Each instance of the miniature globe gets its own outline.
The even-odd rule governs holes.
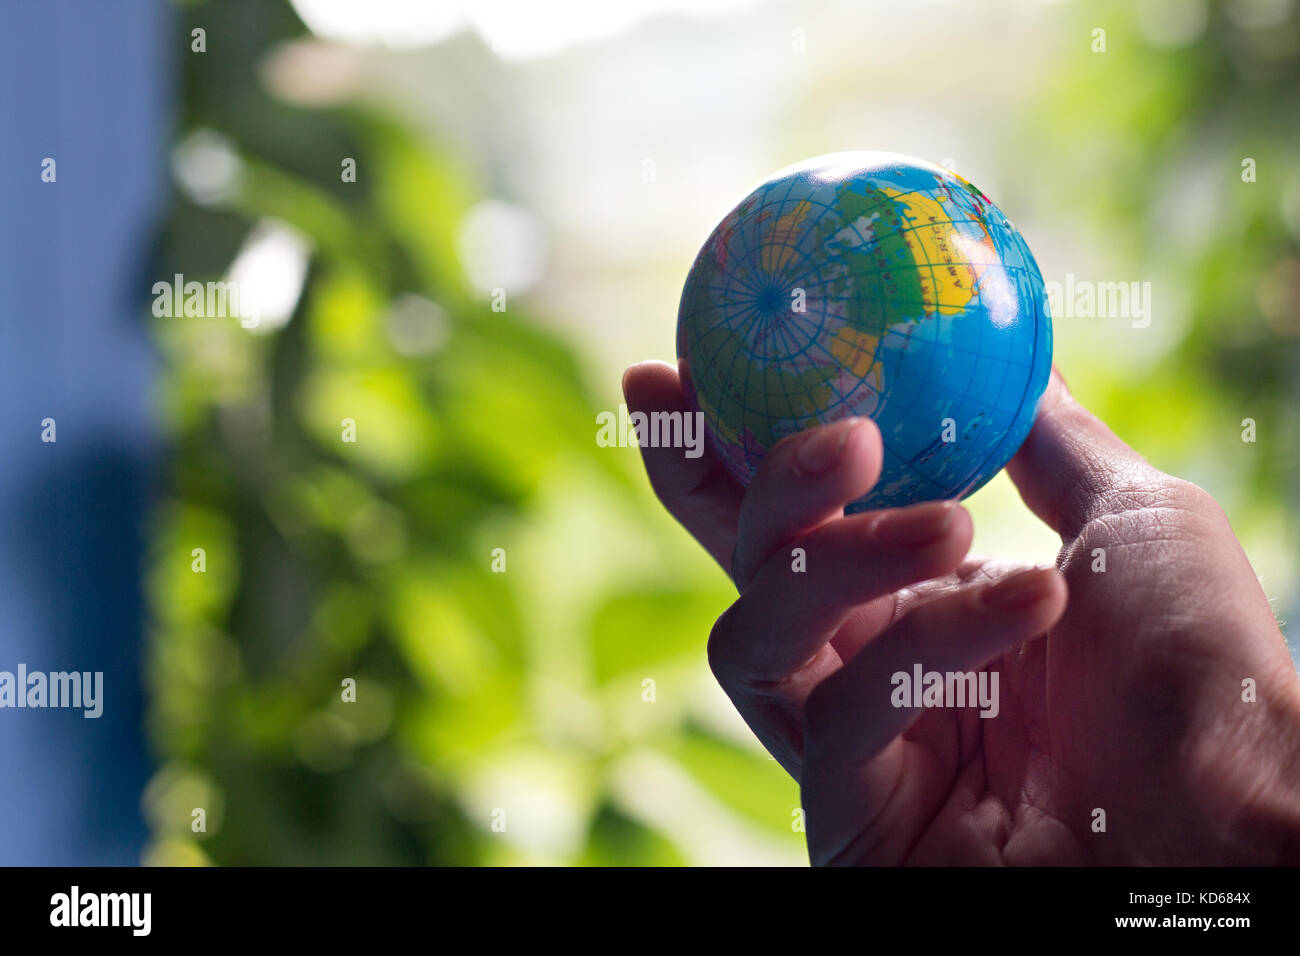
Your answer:
[[[782,170],[750,194],[718,225],[699,252],[685,284],[678,317],[677,348],[687,398],[703,417],[709,442],[737,479],[747,486],[769,448],[789,434],[851,416],[871,416],[881,429],[884,447],[883,473],[872,491],[848,507],[849,512],[966,496],[982,486],[1006,464],[1027,436],[1051,370],[1052,332],[1042,275],[1023,237],[991,200],[957,174],[920,160],[889,153],[851,152],[823,156]]]

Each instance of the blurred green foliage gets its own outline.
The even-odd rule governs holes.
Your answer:
[[[183,56],[178,141],[199,129],[220,135],[240,157],[239,191],[223,203],[200,204],[178,193],[159,245],[157,275],[220,281],[254,226],[267,219],[289,224],[312,242],[309,274],[293,317],[277,332],[249,331],[232,318],[154,319],[167,370],[159,399],[175,446],[166,503],[158,510],[149,578],[153,613],[151,734],[164,763],[144,798],[155,836],[147,860],[158,863],[283,864],[682,863],[683,849],[629,807],[626,756],[651,752],[678,763],[720,807],[733,807],[798,858],[800,838],[789,825],[798,790],[767,757],[719,739],[689,707],[711,620],[728,599],[725,577],[656,514],[633,451],[603,449],[594,444],[596,411],[572,352],[511,301],[501,313],[467,287],[455,255],[455,229],[478,197],[473,177],[439,143],[424,141],[393,118],[360,109],[302,110],[269,98],[258,67],[270,47],[305,32],[287,4],[243,1],[184,6],[177,30],[206,29],[208,53]],[[413,355],[396,327],[406,306],[426,322],[424,345]],[[355,184],[339,176],[344,156],[358,163]],[[356,443],[341,441],[343,419],[356,422]],[[206,833],[191,827],[195,807],[206,810]],[[356,680],[356,702],[341,699],[346,678]],[[647,677],[656,681],[654,704],[642,700]],[[505,574],[492,569],[496,548],[504,549]],[[196,547],[204,550],[205,571],[193,571]]]
[[[1058,360],[1101,417],[1158,465],[1202,483],[1218,496],[1259,559],[1272,549],[1286,552],[1294,569],[1297,527],[1291,517],[1300,503],[1300,167],[1300,16],[1293,3],[1263,0],[1109,0],[1073,6],[1064,22],[1071,52],[1042,88],[1011,149],[1031,165],[1061,220],[1089,225],[1104,239],[1108,273],[1080,278],[1152,281],[1153,328],[1134,331],[1121,343],[1098,344],[1089,320],[1057,319]],[[1296,581],[1265,580],[1271,595],[1284,590],[1297,601]],[[1256,421],[1259,437],[1254,445],[1240,440],[1245,418]],[[1106,51],[1096,52],[1096,29],[1105,29]]]

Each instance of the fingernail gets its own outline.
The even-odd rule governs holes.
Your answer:
[[[981,597],[984,604],[991,607],[1007,609],[1028,607],[1043,599],[1047,593],[1048,584],[1052,571],[1045,568],[1035,568],[1016,573],[986,589]]]
[[[931,543],[943,537],[951,526],[956,504],[950,500],[917,505],[885,513],[875,525],[875,532],[881,542],[901,546],[917,546]]]
[[[795,474],[802,476],[810,476],[822,474],[833,468],[841,459],[849,437],[854,429],[862,422],[861,418],[850,418],[831,425],[818,428],[807,438],[802,441],[795,453],[793,467]]]

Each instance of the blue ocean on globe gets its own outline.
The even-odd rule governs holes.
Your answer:
[[[687,278],[678,315],[677,351],[688,398],[703,415],[711,445],[737,479],[747,485],[770,447],[789,434],[851,416],[871,416],[884,439],[883,473],[875,488],[848,508],[849,512],[968,496],[1000,471],[1026,438],[1052,367],[1052,330],[1042,275],[1023,237],[986,195],[954,173],[924,161],[888,153],[850,152],[820,157],[783,170],[757,188],[723,219],[704,244]]]

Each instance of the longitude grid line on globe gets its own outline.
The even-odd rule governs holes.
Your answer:
[[[923,340],[936,347],[931,353],[931,367],[927,375],[927,383],[934,390],[947,392],[959,406],[969,403],[971,384],[974,380],[974,374],[967,382],[964,390],[959,396],[942,381],[937,381],[932,373],[934,362],[938,360],[934,354],[940,343],[936,340]],[[1012,367],[1025,368],[1032,372],[1033,365],[1014,365],[1006,361],[989,359],[982,351],[968,352],[945,345],[944,349],[965,353],[981,359],[986,363],[997,364],[1002,367],[1003,376],[998,389],[998,399],[1005,393],[1007,380]],[[970,473],[971,477],[979,475],[991,460],[995,458],[1008,439],[1005,435]],[[963,487],[969,485],[970,476],[959,483],[957,488],[950,488],[931,477],[930,481],[935,487],[945,488],[945,494],[954,494]],[[1032,381],[1027,375],[1022,400]],[[1038,348],[1038,331],[1035,327],[1034,351]],[[982,342],[985,331],[982,325],[978,327],[978,333]],[[1006,411],[1002,406],[990,401],[991,406],[1000,411]],[[927,477],[912,466],[908,465],[909,469],[923,477]]]
[[[965,392],[959,393],[949,387],[933,375],[934,365],[938,359],[937,352],[940,347],[939,341],[917,337],[935,348],[930,349],[930,363],[924,378],[929,388],[937,392],[944,392],[958,407],[969,400],[969,380]],[[957,489],[951,488],[945,483],[941,483],[937,478],[922,471],[910,462],[895,453],[894,457],[913,475],[923,480],[929,485],[940,490],[946,496],[953,494]],[[980,471],[1001,447],[1004,442],[999,442],[989,454],[981,462],[981,468],[972,470],[971,475],[978,475]],[[945,344],[942,348],[979,358],[986,358],[981,353],[955,349]],[[1003,378],[999,393],[1005,389],[1006,378],[1010,370],[1010,363],[999,362],[1003,367]],[[913,400],[906,413],[899,417],[904,421],[913,414],[919,397]],[[958,483],[958,489],[969,483],[969,477]],[[910,323],[912,328],[918,327],[919,323]],[[1032,370],[1032,366],[1017,366],[1025,368]]]
[[[790,195],[797,180],[791,180],[785,195],[782,199],[769,202],[765,200],[760,208],[754,212],[754,230],[758,230],[761,223],[758,215],[772,207],[781,207],[794,201],[795,205],[806,202],[811,206],[821,207],[823,213],[812,220],[811,225],[815,225],[828,215],[837,215],[833,207],[826,203],[812,197],[798,200],[791,200]],[[892,221],[896,226],[894,233],[906,239],[907,235],[923,228],[933,229],[945,225],[981,225],[974,219],[927,220],[904,226],[900,225],[906,221],[900,216],[895,216]],[[942,264],[927,260],[922,267],[928,267],[935,287],[938,285],[934,269],[955,266],[967,266],[973,271],[980,266],[987,266],[987,263],[960,262],[945,260]],[[864,270],[849,277],[854,279],[871,277],[883,278],[891,274],[884,270]],[[974,358],[983,359],[987,357],[978,350],[974,352],[950,344],[945,347],[950,351],[968,355]],[[736,234],[740,236],[743,244],[743,254],[741,258],[747,261],[752,251],[747,234],[742,230],[738,230]],[[873,243],[868,241],[858,230],[856,222],[846,223],[854,232],[865,247],[870,247]],[[823,301],[853,301],[857,296],[822,296]],[[880,362],[879,351],[883,344],[884,337],[880,336],[873,354],[873,364]],[[915,194],[922,190],[914,189],[899,193],[899,197],[890,197],[891,202],[897,202],[899,198]],[[927,303],[923,300],[919,302],[900,302],[905,306],[913,306],[923,311]],[[742,311],[750,309],[758,309],[757,302],[759,296],[751,291],[750,297],[756,305],[745,307]],[[851,393],[842,397],[832,408],[848,403]],[[808,260],[815,251],[811,250],[803,253],[800,264]],[[1010,266],[1002,266],[1007,271],[1025,271],[1024,267]],[[752,359],[760,356],[746,347],[745,356]],[[769,276],[782,270],[787,263],[783,262],[775,269],[768,272]],[[716,289],[709,283],[704,286],[727,295],[730,289]],[[738,336],[745,347],[749,345],[749,335]],[[835,363],[835,358],[822,347],[828,362]],[[967,198],[958,190],[958,198],[954,203],[961,205],[960,199]],[[803,354],[815,341],[814,338],[799,354]],[[868,385],[871,391],[879,397],[880,392]],[[793,394],[785,391],[784,396],[788,401]],[[818,332],[824,331],[825,323],[818,326]],[[831,318],[825,311],[819,313],[825,318]],[[962,396],[963,401],[969,398],[968,393]],[[756,321],[762,321],[761,314],[756,317]],[[732,361],[739,361],[740,357],[738,354]],[[1016,367],[1031,368],[1030,364]],[[788,248],[793,248],[787,243],[781,244]],[[698,310],[690,315],[695,315],[704,310]],[[913,320],[918,324],[925,319]],[[909,241],[908,248],[915,248]],[[761,358],[771,358],[768,354]],[[927,477],[917,472],[919,477]],[[975,202],[971,198],[970,206]],[[937,341],[930,344],[937,345]]]
[[[970,381],[960,394],[943,383],[934,379],[933,368],[938,359],[936,352],[940,350],[966,355],[1000,365],[1003,370],[1003,378],[998,391],[999,397],[1005,393],[1006,380],[1011,368],[1019,368],[1032,370],[1032,365],[1015,363],[1000,359],[993,360],[977,349],[973,351],[948,344],[940,345],[939,340],[920,337],[920,340],[936,348],[930,350],[930,363],[925,377],[933,389],[947,393],[953,402],[959,405],[969,404],[970,394]],[[898,462],[916,477],[945,493],[950,493],[955,490],[938,481],[932,476],[922,472],[905,459],[895,453],[891,449],[887,449]],[[908,321],[908,336],[910,340],[913,330],[919,330],[921,324],[927,320],[942,321],[942,316],[934,315],[925,319]],[[999,403],[995,402],[991,405],[995,410],[1007,412]],[[838,401],[832,408],[847,403],[848,395]],[[748,388],[748,376],[750,369],[747,362],[746,373],[746,388]],[[875,395],[880,395],[879,391],[866,385]],[[981,462],[985,464],[992,458],[992,453]],[[786,399],[790,398],[794,393],[784,392]],[[834,359],[829,353],[825,353],[830,361]],[[907,410],[910,416],[915,404]],[[873,357],[878,357],[879,344]],[[753,357],[754,353],[746,352],[747,357]],[[981,327],[980,331],[981,341],[983,338],[983,331]],[[866,384],[863,378],[859,384]],[[994,449],[1001,448],[1001,442]],[[880,339],[883,344],[884,335]],[[732,361],[739,361],[738,357]],[[959,486],[965,483],[960,481]]]
[[[778,376],[777,379],[780,382],[787,409],[792,407],[792,400],[796,395],[787,390],[787,381],[785,376]],[[799,180],[792,178],[787,187],[786,194],[783,198],[772,205],[776,206],[778,210],[790,201],[790,195],[793,191],[795,185]],[[766,279],[770,282],[773,277],[772,270],[764,269]],[[755,215],[755,230],[757,231],[760,225],[759,217]],[[761,254],[762,246],[760,243],[760,256],[759,261],[761,265],[763,260]],[[764,203],[762,210],[766,210],[769,204]],[[796,201],[796,208],[798,204]]]
[[[727,255],[725,261],[739,264],[727,272],[723,288],[710,281],[697,289],[718,294],[731,303],[732,324],[706,329],[736,341],[727,375],[718,374],[714,365],[692,370],[693,379],[718,385],[718,395],[730,395],[739,411],[741,434],[754,426],[748,422],[752,411],[738,399],[750,389],[754,361],[811,357],[815,366],[833,368],[838,360],[823,342],[829,321],[844,322],[844,316],[829,313],[831,303],[861,301],[861,295],[811,295],[821,306],[780,322],[781,313],[763,302],[794,268],[808,263],[821,247],[808,239],[827,216],[857,237],[868,267],[839,278],[813,273],[815,284],[802,291],[830,290],[837,282],[870,279],[889,288],[896,288],[895,265],[880,255],[879,236],[868,242],[854,219],[840,223],[836,207],[812,195],[791,199],[802,176],[788,179],[784,194],[778,200],[755,189],[725,220],[741,226],[712,234],[697,258],[719,253],[733,242],[741,247],[739,255]],[[986,337],[980,326],[974,350],[939,341],[946,318],[939,298],[946,274],[962,268],[971,275],[969,301],[983,302],[983,274],[993,263],[960,261],[944,254],[951,250],[942,241],[940,257],[927,256],[928,245],[917,237],[922,230],[933,236],[947,226],[960,237],[972,226],[979,231],[970,237],[979,242],[981,234],[1000,249],[980,214],[979,197],[992,204],[964,180],[965,189],[945,181],[933,198],[954,213],[967,212],[963,217],[909,216],[897,208],[910,196],[931,194],[923,187],[903,188],[887,196],[882,188],[857,191],[862,197],[881,199],[881,216],[905,248],[893,257],[907,256],[934,293],[917,301],[890,300],[893,306],[917,313],[904,321],[902,352],[908,352],[912,341],[928,344],[928,366],[921,379],[941,393],[946,406],[959,413],[972,405],[972,390],[994,360],[985,353]],[[976,359],[971,365],[976,369],[958,389],[935,382],[935,370],[946,355]],[[1014,241],[1022,264],[998,263],[999,271],[1023,290],[1028,269],[1021,236]],[[889,454],[900,470],[947,495],[954,491],[897,454]],[[794,399],[813,400],[810,390],[792,391],[789,376],[777,376],[768,386],[779,384],[779,395],[787,412],[796,408]],[[795,242],[787,240],[784,229],[774,236],[766,224],[801,211],[798,225],[807,231]],[[1012,368],[1032,373],[1033,364],[1016,362],[1000,356],[995,361],[1002,366],[997,398],[1004,396]],[[862,376],[824,412],[851,402],[859,387],[865,386],[877,402],[882,394]],[[738,362],[746,362],[744,385],[739,394],[726,386]],[[891,333],[884,329],[874,343],[871,365],[880,364]],[[996,400],[989,407],[979,403],[978,414],[1015,413]],[[963,474],[954,488],[970,487],[977,473]],[[936,476],[951,462],[932,456]],[[685,314],[686,321],[712,310],[706,305]],[[903,419],[914,416],[918,396],[915,392]],[[746,290],[742,296],[730,292],[736,285]],[[765,415],[762,424],[770,429],[773,419]],[[752,255],[756,247],[763,252],[757,262]],[[1006,442],[997,441],[989,457]],[[817,214],[808,218],[807,209],[817,209]]]
[[[976,220],[960,219],[940,221],[928,221],[896,229],[895,234],[902,236],[922,228],[931,228],[944,225],[980,225]],[[854,274],[851,278],[884,278],[893,274],[887,268],[886,269],[864,270]],[[989,264],[964,261],[945,261],[942,266],[967,266],[973,268]],[[1027,266],[1016,266],[1003,263],[998,267],[1007,272],[1029,273]],[[853,221],[845,224],[854,231],[865,247],[869,247],[874,244],[861,235]],[[729,287],[718,288],[711,282],[700,286],[726,295],[730,292]],[[851,301],[858,297],[852,295],[845,296],[824,296],[827,301]],[[684,319],[691,319],[711,309],[706,306],[685,315]],[[902,305],[913,306],[923,306],[925,301],[915,302],[896,300]],[[824,206],[828,211],[832,208],[809,198],[803,201]],[[924,265],[932,268],[938,264],[927,261]],[[744,249],[746,256],[751,250],[746,242]],[[814,252],[810,251],[803,256],[808,259]],[[749,297],[757,300],[758,294],[753,294]],[[820,222],[822,217],[818,217],[813,223]]]
[[[1007,434],[990,452],[981,464],[980,468],[974,473],[979,474],[987,465],[989,461],[993,460],[1000,455],[1003,447],[1009,440],[1011,436]],[[1032,382],[1032,377],[1026,379],[1021,395],[1022,404],[1028,395]],[[1007,376],[1009,369],[1004,364],[1004,377],[999,389],[999,399],[1006,389]],[[1036,323],[1034,334],[1034,347],[1036,355],[1039,346],[1039,330]]]
[[[987,357],[982,353],[958,346],[945,345],[944,348],[956,353],[970,356],[976,358],[983,358]],[[1031,369],[1032,363],[1017,362],[1009,359],[1005,361],[1010,368]],[[906,320],[907,324],[914,326],[934,317],[926,314],[922,319]],[[926,303],[914,303],[897,300],[901,305],[921,307]],[[746,351],[744,355],[751,358],[756,357],[767,357],[765,356],[757,356],[751,351]],[[821,314],[829,318],[833,317],[823,311]],[[841,299],[834,299],[830,301],[846,301]],[[722,331],[735,331],[725,329]],[[923,341],[931,341],[927,339]]]
[[[988,454],[974,474],[979,474],[986,468],[989,461],[993,460],[1000,455],[1003,447],[1012,436],[1006,435]],[[1010,363],[1003,363],[1003,378],[998,391],[999,401],[1005,392],[1010,369]],[[1041,344],[1039,340],[1041,323],[1035,321],[1034,326],[1033,354],[1037,355]],[[1020,396],[1019,404],[1023,404],[1029,393],[1032,382],[1032,375],[1027,377]],[[1020,251],[1023,256],[1028,254],[1027,246],[1022,237],[1017,236],[1017,243],[1021,247]],[[1034,296],[1035,319],[1040,318],[1039,312],[1042,307]],[[1031,364],[1030,368],[1031,374],[1033,369]],[[981,336],[983,331],[981,326]]]
[[[742,245],[742,254],[739,261],[749,263],[752,259],[753,248],[749,242],[749,237],[744,228],[738,228],[733,233]],[[720,379],[720,383],[725,387],[725,383],[730,380],[734,373],[735,363],[740,362],[745,356],[739,348],[733,358],[732,367],[725,378]],[[750,361],[744,363],[745,386],[741,394],[748,394],[750,387],[749,377],[756,363]],[[741,406],[742,420],[748,410]],[[748,326],[746,334],[752,331],[752,325]],[[740,342],[744,343],[746,339],[742,337]],[[755,322],[757,322],[757,312],[755,312]],[[692,368],[692,377],[695,372]]]

